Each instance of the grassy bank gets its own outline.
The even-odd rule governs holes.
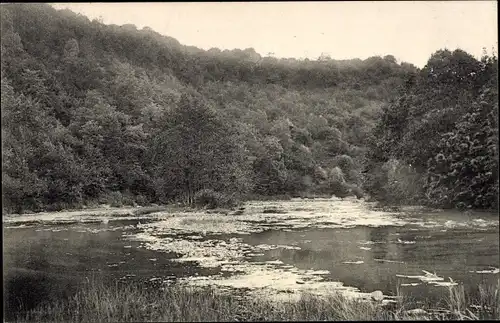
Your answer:
[[[229,295],[221,295],[211,289],[197,290],[183,287],[149,288],[139,283],[111,283],[95,279],[86,282],[72,297],[57,301],[42,303],[37,307],[28,311],[19,311],[14,321],[21,322],[95,322],[166,321],[257,321],[326,320],[383,320],[478,319],[500,319],[500,306],[499,283],[495,286],[479,286],[474,298],[467,295],[461,286],[456,286],[444,291],[442,300],[417,307],[411,300],[403,296],[394,304],[383,306],[375,302],[349,300],[337,294],[326,296],[303,295],[298,301],[278,302],[262,299],[246,299]]]

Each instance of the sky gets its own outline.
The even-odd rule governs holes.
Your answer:
[[[94,19],[101,19],[104,24],[135,24],[139,30],[147,26],[161,34],[176,38],[181,44],[194,46],[208,50],[214,47],[221,49],[240,49],[253,48],[264,57],[270,55],[280,58],[288,57],[316,59],[323,53],[334,59],[366,58],[378,55],[394,55],[398,61],[405,61],[423,67],[432,53],[439,49],[446,48],[452,50],[460,48],[479,58],[485,46],[490,53],[498,48],[497,22],[497,1],[376,1],[296,2],[209,2],[101,3],[65,3],[51,4],[57,9],[66,8]]]

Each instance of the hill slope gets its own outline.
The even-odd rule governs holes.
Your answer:
[[[4,208],[9,211],[55,209],[90,203],[140,203],[182,200],[191,203],[196,199],[226,192],[238,197],[284,194],[292,195],[317,193],[343,195],[351,194],[362,195],[368,143],[381,140],[372,136],[385,106],[406,92],[421,72],[409,63],[398,64],[392,56],[340,61],[322,58],[315,61],[262,57],[252,49],[225,51],[214,49],[207,51],[182,45],[175,39],[161,35],[147,28],[138,31],[134,25],[105,25],[67,10],[58,11],[47,4],[3,4],[2,9],[2,58],[1,80],[2,92],[3,190]]]

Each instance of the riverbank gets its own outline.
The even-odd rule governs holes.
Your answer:
[[[385,306],[375,300],[367,301],[346,298],[339,294],[333,293],[322,297],[305,294],[298,300],[276,302],[262,298],[255,299],[242,297],[234,294],[223,294],[212,288],[197,289],[174,286],[159,288],[148,287],[138,282],[125,284],[106,282],[97,278],[87,280],[72,297],[42,304],[28,311],[19,310],[12,322],[89,322],[173,321],[283,321],[328,320],[332,321],[345,320],[473,320],[500,319],[500,295],[499,291],[500,279],[496,286],[479,286],[473,297],[466,294],[461,286],[453,286],[443,291],[443,298],[438,302],[414,303],[408,298],[401,296],[396,303]]]
[[[84,222],[88,222],[100,217],[133,217],[139,219],[140,217],[159,212],[166,213],[171,213],[180,212],[184,213],[189,212],[193,212],[200,209],[198,209],[186,206],[173,205],[156,205],[139,207],[112,207],[107,205],[91,208],[79,208],[57,211],[48,211],[24,213],[20,214],[12,213],[3,213],[3,223],[32,223],[53,222],[57,223],[59,221],[66,223],[69,221]]]
[[[209,209],[201,207],[179,204],[167,204],[161,205],[153,204],[141,206],[135,205],[112,206],[108,203],[90,207],[84,206],[55,211],[47,210],[37,212],[27,211],[20,213],[11,213],[3,210],[2,215],[4,222],[41,222],[52,219],[77,220],[90,216],[143,216],[154,213],[178,213],[201,212],[225,214],[241,214],[245,204],[258,202],[267,203],[271,202],[300,201],[304,201],[325,200],[334,202],[339,201],[362,202],[370,205],[371,210],[386,212],[402,212],[406,213],[421,212],[451,212],[455,211],[470,215],[474,214],[480,216],[487,213],[498,212],[497,210],[478,210],[474,209],[466,210],[444,209],[438,209],[421,205],[410,205],[390,204],[378,201],[350,196],[345,198],[341,198],[317,195],[313,196],[297,197],[292,197],[285,195],[280,195],[276,196],[254,196],[254,198],[243,201],[239,207]]]

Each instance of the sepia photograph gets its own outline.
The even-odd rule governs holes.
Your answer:
[[[200,322],[460,320],[500,320],[500,254],[498,104],[498,1],[479,1],[89,2],[28,3],[20,2],[1,3],[1,95],[3,322]]]

